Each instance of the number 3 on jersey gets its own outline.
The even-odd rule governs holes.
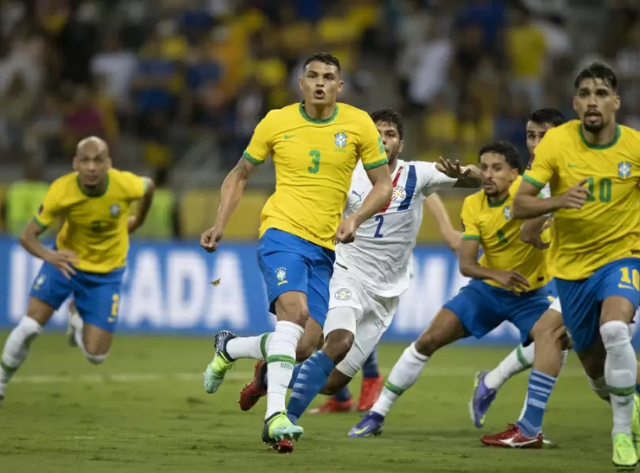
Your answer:
[[[374,238],[381,238],[384,236],[381,232],[381,229],[383,225],[384,221],[384,216],[382,215],[379,215],[375,216],[375,219],[378,223],[374,236]]]
[[[312,161],[312,166],[308,166],[308,171],[313,174],[318,173],[320,164],[320,159],[321,155],[320,151],[316,150],[311,150],[308,155],[312,157],[311,163]]]

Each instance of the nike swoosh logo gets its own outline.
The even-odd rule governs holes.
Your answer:
[[[533,439],[525,442],[514,442],[514,438],[509,438],[511,439],[503,440],[498,440],[502,443],[509,446],[515,447],[519,447],[534,443],[538,440],[537,439]]]
[[[284,138],[286,140],[287,140],[296,136],[295,134],[291,135],[286,135],[285,133]]]
[[[365,432],[369,429],[369,426],[367,426],[363,428],[358,430],[354,430],[353,433],[357,435],[359,435]]]
[[[568,167],[572,168],[576,168],[579,166],[575,164],[568,164]]]

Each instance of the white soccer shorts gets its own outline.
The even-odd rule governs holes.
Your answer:
[[[336,266],[330,284],[330,292],[329,309],[324,327],[325,338],[332,330],[343,329],[354,333],[354,343],[344,360],[339,363],[336,368],[344,374],[352,378],[361,368],[374,349],[389,326],[397,309],[399,301],[399,296],[387,297],[373,295],[367,292],[354,274],[349,273],[349,270]],[[334,310],[341,307],[354,308],[356,315],[355,319],[344,317]]]

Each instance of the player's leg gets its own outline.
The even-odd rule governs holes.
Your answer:
[[[43,331],[43,327],[68,296],[71,292],[71,282],[65,278],[61,272],[51,265],[44,263],[32,287],[26,314],[11,332],[5,343],[0,362],[0,401],[4,396],[6,388],[9,381],[27,357],[30,345]]]

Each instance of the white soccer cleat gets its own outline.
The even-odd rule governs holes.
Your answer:
[[[69,308],[68,325],[66,333],[69,345],[73,347],[78,347],[75,337],[76,331],[83,329],[83,323],[76,306],[72,300],[69,304]]]

